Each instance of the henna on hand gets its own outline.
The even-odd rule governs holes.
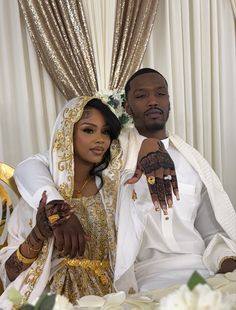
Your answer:
[[[177,199],[179,199],[178,186],[174,163],[172,159],[166,150],[162,142],[154,138],[149,138],[144,140],[141,146],[138,157],[138,161],[135,173],[136,176],[133,177],[126,182],[129,184],[133,184],[137,182],[140,178],[143,172],[146,176],[151,196],[156,210],[161,207],[164,213],[167,214],[167,205],[171,208],[173,203],[172,196],[172,190],[175,195]],[[150,177],[155,179],[155,183],[151,184],[148,181]]]
[[[45,208],[46,208],[46,203],[47,199],[46,192],[43,192],[41,202],[40,200],[39,206],[36,217],[36,225],[33,230],[32,233],[32,237],[37,243],[39,239],[40,240],[43,241],[51,237],[52,237],[53,233],[48,220]]]
[[[30,266],[27,266],[18,260],[16,254],[16,250],[8,259],[5,264],[6,271],[8,278],[10,281],[14,281],[16,277],[26,269]]]
[[[143,156],[140,160],[140,164],[145,174],[149,174],[156,170],[159,170],[160,168],[167,169],[175,169],[174,163],[170,156],[167,152],[163,153],[164,152],[157,150],[159,151],[149,153],[145,156]]]
[[[56,227],[57,227],[65,223],[70,217],[73,213],[73,211],[70,205],[67,203],[61,200],[54,200],[56,201],[52,201],[46,205],[45,210],[49,225],[53,231]],[[58,219],[54,222],[50,222],[49,218],[53,216],[54,215],[58,216]]]

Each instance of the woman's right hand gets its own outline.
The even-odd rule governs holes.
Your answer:
[[[85,250],[85,246],[86,242],[89,238],[85,233],[81,224],[79,220],[76,215],[72,214],[68,220],[64,223],[62,225],[58,226],[53,229],[53,233],[55,238],[55,245],[58,251],[62,252],[63,256],[67,256],[67,255],[71,258],[73,258],[77,256],[83,256]]]

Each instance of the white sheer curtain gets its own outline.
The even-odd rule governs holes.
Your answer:
[[[46,150],[48,147],[50,132],[54,123],[57,113],[61,108],[65,100],[54,86],[50,78],[38,60],[37,56],[26,31],[23,21],[20,17],[17,0],[5,1],[7,0],[0,0],[0,83],[0,161],[3,161],[14,166],[26,157],[37,152]]]
[[[87,22],[89,29],[93,45],[93,49],[95,57],[96,67],[98,82],[99,90],[104,90],[108,89],[108,85],[109,83],[111,66],[112,56],[113,39],[114,33],[115,16],[116,4],[116,0],[83,0],[83,4]]]
[[[188,1],[174,0],[160,0],[156,22],[149,43],[143,63],[143,67],[154,67],[164,74],[168,80],[171,97],[171,113],[169,123],[170,130],[178,134],[199,150],[212,165],[221,179],[235,206],[236,206],[236,183],[235,178],[236,164],[235,160],[236,146],[236,51],[235,21],[230,0],[221,1],[201,0]]]

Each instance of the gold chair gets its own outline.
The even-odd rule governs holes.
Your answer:
[[[14,169],[8,165],[0,162],[0,247],[2,247],[3,246],[6,239],[6,232],[7,230],[5,225],[7,222],[9,218],[10,214],[12,210],[12,206],[17,202],[20,196],[18,191],[13,177]]]
[[[20,195],[18,191],[13,177],[14,169],[8,165],[0,162],[0,249],[6,245],[7,231],[7,223],[14,205],[19,199]],[[0,295],[3,291],[3,287],[0,279]]]

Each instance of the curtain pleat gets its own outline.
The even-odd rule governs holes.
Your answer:
[[[235,20],[236,18],[236,0],[231,0],[232,7],[234,14]]]
[[[26,22],[27,27],[37,53],[49,74],[66,99],[70,99],[79,95],[93,95],[97,90],[96,74],[94,58],[83,9],[82,0],[19,0],[20,7]]]
[[[114,35],[113,52],[111,70],[109,88],[112,89],[121,89],[123,88],[128,77],[130,76],[140,67],[153,26],[158,6],[158,0],[117,0],[116,17],[115,31]]]

